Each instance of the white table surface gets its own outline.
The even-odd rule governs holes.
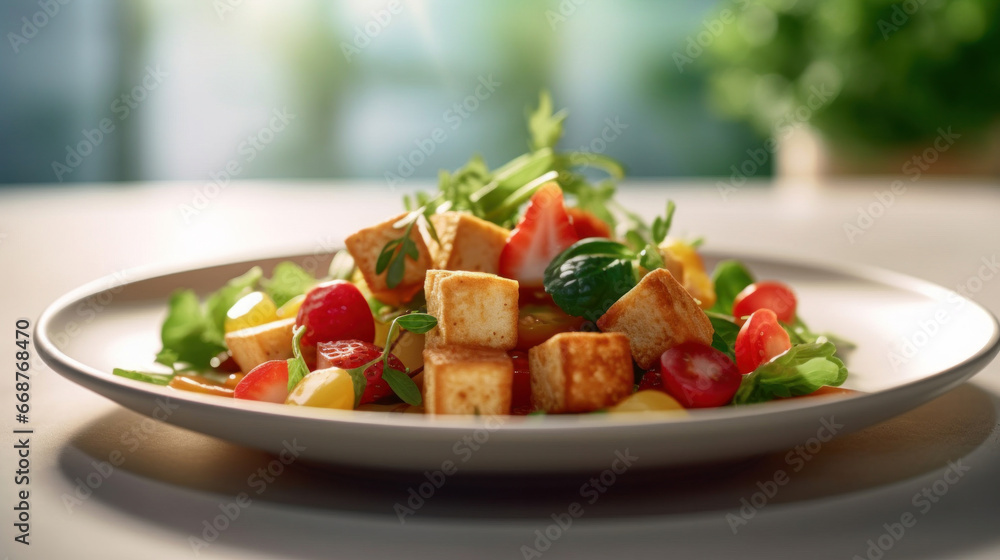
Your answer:
[[[677,484],[660,484],[666,474],[630,472],[553,543],[542,558],[865,558],[869,543],[914,506],[912,496],[944,477],[948,459],[961,460],[970,470],[884,553],[884,558],[1000,558],[1000,423],[1000,364],[993,363],[970,383],[912,416],[864,431],[802,473],[801,487],[764,508],[734,536],[726,520],[755,489],[751,482],[732,482],[727,489],[680,490]],[[0,457],[0,558],[186,558],[195,556],[188,540],[238,492],[246,477],[272,461],[270,456],[164,424],[143,424],[144,418],[69,382],[36,362],[32,382],[31,546],[13,543],[14,449],[13,374],[0,381],[0,425],[6,434]],[[345,235],[399,208],[399,194],[378,183],[238,182],[222,191],[188,224],[180,205],[191,204],[202,183],[0,188],[0,324],[11,337],[16,318],[36,318],[51,300],[81,283],[128,268],[147,265],[189,265],[334,248]],[[679,203],[674,232],[704,235],[710,248],[872,264],[915,275],[952,288],[967,281],[1000,251],[1000,185],[925,178],[907,185],[852,244],[843,225],[857,222],[859,208],[879,204],[875,192],[890,190],[888,178],[820,185],[806,182],[758,183],[721,197],[714,182],[671,181],[627,184],[620,197],[628,207],[659,211],[667,195]],[[427,508],[401,525],[391,509],[407,486],[385,476],[373,479],[293,464],[199,556],[209,558],[524,558],[523,548],[569,503],[586,475],[555,481],[459,481],[440,490]],[[110,451],[121,450],[127,459],[87,499],[70,510],[63,501]],[[845,477],[863,478],[868,456],[902,465],[859,489],[840,492]],[[1000,280],[990,278],[973,298],[1000,313]],[[970,444],[961,409],[976,407],[967,424],[993,422]],[[133,430],[146,430],[150,439],[127,445],[122,438]],[[709,474],[700,484],[726,486],[727,475]],[[4,343],[3,363],[13,362],[13,344]],[[893,442],[893,433],[909,433],[914,441]],[[935,432],[934,413],[948,413]],[[732,469],[767,469],[759,464]]]

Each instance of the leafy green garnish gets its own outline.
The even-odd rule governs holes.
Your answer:
[[[296,297],[304,294],[317,283],[317,279],[298,265],[289,261],[284,261],[276,265],[271,278],[261,280],[261,285],[266,293],[274,302],[279,307]]]
[[[717,299],[711,310],[720,314],[733,315],[733,303],[736,296],[746,287],[754,282],[753,276],[741,262],[734,260],[726,260],[717,264],[712,276]]]
[[[402,237],[391,240],[383,247],[377,259],[375,273],[380,274],[386,271],[386,284],[390,290],[396,287],[403,281],[405,270],[405,259],[408,258],[413,261],[417,261],[420,257],[419,250],[411,235],[416,222],[417,216],[413,216],[406,225]]]
[[[368,383],[364,373],[368,368],[380,362],[383,364],[382,377],[397,396],[406,403],[415,406],[421,405],[422,400],[419,389],[406,372],[402,372],[391,367],[388,360],[392,343],[399,328],[403,328],[417,334],[426,333],[437,325],[437,319],[427,313],[411,313],[406,315],[400,315],[393,320],[388,331],[382,354],[377,358],[359,367],[345,370],[351,376],[354,386],[355,398],[354,407],[358,406]]]
[[[741,327],[730,317],[709,311],[707,314],[712,325],[714,333],[713,334],[712,347],[722,352],[735,362],[735,341]]]
[[[775,398],[808,395],[823,386],[840,386],[849,374],[843,362],[835,356],[836,347],[829,341],[795,345],[786,352],[763,364],[750,374],[744,378],[731,403],[738,405],[766,402]]]
[[[163,349],[156,355],[156,362],[173,368],[177,362],[183,362],[196,368],[209,366],[213,357],[226,350],[225,345],[218,341],[218,337],[210,331],[209,321],[195,292],[191,290],[178,290],[171,295],[168,305],[168,314],[161,327],[161,338]]]
[[[303,357],[301,349],[301,340],[304,335],[306,328],[304,324],[293,329],[292,348],[293,357],[287,360],[288,378],[288,383],[287,388],[290,393],[294,388],[305,376],[309,374],[309,369]]]
[[[168,385],[173,378],[175,374],[164,374],[121,369],[122,368],[113,368],[113,374],[115,375],[135,380],[163,386]]]
[[[528,115],[528,125],[531,151],[515,158],[492,171],[479,155],[474,155],[465,165],[454,172],[440,171],[438,189],[435,193],[417,192],[414,196],[404,195],[404,205],[409,214],[397,227],[410,227],[418,221],[427,228],[432,238],[437,239],[430,217],[435,214],[450,211],[462,211],[505,227],[514,227],[519,210],[542,184],[555,180],[578,207],[589,211],[613,227],[616,223],[614,211],[621,208],[614,205],[615,181],[623,177],[624,171],[620,163],[604,155],[584,152],[557,152],[556,147],[563,134],[563,123],[568,114],[565,110],[554,113],[551,96],[545,91],[541,91],[537,108]],[[402,255],[408,254],[407,230],[401,238],[391,240],[382,248],[376,269],[378,275],[387,270],[387,285],[392,289],[402,277],[406,263]],[[594,185],[582,171],[586,169],[596,169],[608,175],[607,179]]]
[[[224,327],[227,313],[238,300],[252,291],[263,276],[261,268],[256,266],[242,275],[232,279],[223,287],[206,298],[205,306],[208,322],[206,333],[212,341],[224,346],[224,339],[225,331]]]
[[[543,283],[546,292],[552,295],[554,302],[566,313],[595,321],[636,284],[636,277],[632,261],[638,257],[632,250],[620,243],[601,238],[588,238],[575,243],[554,259],[545,270]]]

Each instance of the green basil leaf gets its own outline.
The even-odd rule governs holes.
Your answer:
[[[301,340],[307,328],[303,325],[293,329],[292,347],[293,357],[287,360],[288,370],[288,383],[287,388],[290,393],[294,388],[305,376],[309,374],[309,369],[302,355],[301,348]]]
[[[163,386],[168,385],[174,376],[173,374],[165,374],[144,372],[114,368],[112,373],[115,375],[135,380]]]
[[[317,283],[317,279],[293,262],[285,261],[276,265],[271,278],[262,280],[261,284],[267,294],[274,301],[275,305],[279,307],[296,297],[304,294]]]
[[[740,329],[740,325],[736,324],[733,318],[710,312],[707,313],[714,330],[712,344],[714,348],[722,352],[735,362],[735,342]]]
[[[396,395],[406,403],[415,406],[419,406],[422,402],[422,398],[419,389],[409,376],[402,372],[386,365],[383,369],[382,377],[387,383]]]
[[[396,320],[400,327],[416,334],[423,334],[434,328],[437,324],[437,319],[431,315],[424,313],[411,313],[409,314],[400,316]]]
[[[564,262],[558,267],[550,267],[545,271],[544,286],[546,292],[552,295],[554,302],[566,313],[595,321],[636,284],[635,274],[631,261],[603,255],[579,255]]]
[[[835,356],[836,348],[832,342],[813,343],[796,345],[784,353],[763,364],[750,374],[744,378],[732,402],[738,405],[765,402],[775,398],[808,395],[823,386],[839,386],[846,380],[848,372],[843,362]]]
[[[715,289],[717,300],[711,311],[727,315],[732,315],[733,301],[738,293],[754,282],[754,278],[741,262],[734,260],[727,260],[717,264],[712,277]]]
[[[613,257],[628,260],[633,260],[637,258],[636,253],[621,243],[604,238],[595,237],[581,240],[570,246],[551,261],[546,270],[547,275],[550,270],[554,271],[571,258],[584,255]]]

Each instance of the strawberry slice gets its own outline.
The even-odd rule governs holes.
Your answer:
[[[359,340],[344,340],[332,342],[321,342],[317,347],[317,369],[323,369],[333,367],[347,370],[360,367],[382,355],[382,348],[371,343]],[[366,387],[361,399],[360,404],[375,402],[393,393],[386,381],[382,379],[383,365],[381,361],[367,368],[364,373],[367,381]],[[406,372],[406,368],[396,356],[390,354],[388,360],[390,367],[402,372]]]
[[[284,403],[288,393],[288,365],[286,360],[271,360],[263,363],[255,367],[239,381],[234,390],[234,398],[243,399],[279,403]]]
[[[573,226],[572,221],[565,207],[561,190],[555,182],[549,182],[540,187],[531,198],[526,209],[523,219],[511,233],[500,255],[499,270],[501,276],[517,280],[523,287],[543,285],[544,270],[552,260],[568,247],[580,239]]]

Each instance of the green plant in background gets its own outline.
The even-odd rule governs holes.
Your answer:
[[[708,48],[713,70],[710,79],[713,106],[726,115],[749,122],[765,134],[770,133],[784,121],[801,121],[803,115],[833,145],[856,152],[924,142],[938,135],[938,127],[950,127],[971,137],[988,133],[1000,115],[1000,0],[762,0],[752,3],[738,2],[731,6],[738,16]]]

